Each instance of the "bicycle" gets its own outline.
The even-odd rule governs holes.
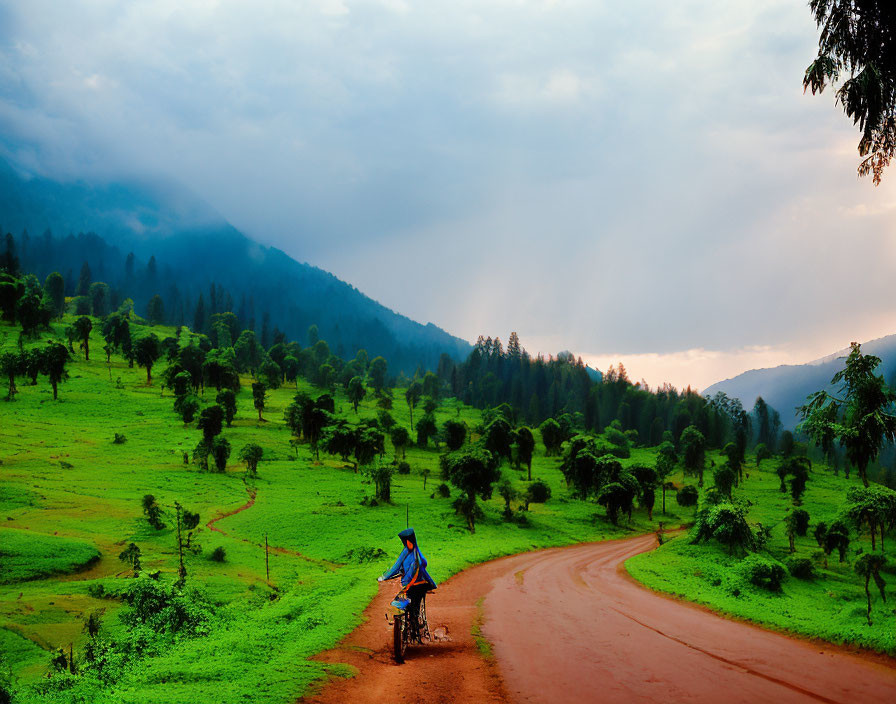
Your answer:
[[[431,641],[432,637],[430,632],[426,615],[426,598],[425,593],[421,599],[419,607],[416,614],[409,609],[411,602],[405,598],[393,600],[392,605],[395,609],[390,624],[393,630],[393,653],[396,663],[400,664],[404,662],[408,645],[412,643],[423,644],[424,639]],[[387,623],[390,616],[387,614]]]

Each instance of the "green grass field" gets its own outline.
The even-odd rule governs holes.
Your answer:
[[[471,535],[447,498],[432,497],[440,480],[437,449],[407,448],[410,475],[394,475],[390,505],[361,505],[374,489],[353,467],[325,454],[316,463],[305,444],[294,450],[282,414],[296,391],[291,386],[270,391],[262,423],[251,404],[250,378],[243,378],[236,421],[222,432],[234,449],[225,474],[208,473],[182,461],[201,437],[194,423],[186,427],[172,410],[173,396],[159,385],[164,363],[156,365],[154,385],[146,386],[146,373],[115,356],[107,365],[96,324],[90,363],[77,354],[56,403],[43,376],[35,387],[20,379],[17,399],[0,405],[0,650],[18,683],[18,702],[205,703],[213,687],[215,701],[269,703],[294,701],[314,680],[348,672],[307,658],[331,646],[356,625],[377,587],[376,579],[391,563],[400,548],[396,535],[410,517],[438,582],[476,562],[532,549],[621,536],[691,521],[695,510],[678,508],[671,491],[662,517],[659,496],[653,523],[638,509],[630,526],[612,527],[599,506],[572,498],[559,469],[559,458],[546,458],[539,439],[532,476],[547,481],[554,495],[545,505],[532,505],[526,526],[502,520],[503,501],[497,496],[483,504],[485,515]],[[865,626],[863,588],[850,566],[833,563],[822,579],[803,583],[790,577],[781,596],[761,593],[733,577],[735,559],[713,546],[688,546],[679,538],[656,552],[630,560],[629,571],[644,583],[771,626],[893,652],[892,607],[880,607],[874,628]],[[214,611],[206,636],[166,638],[127,628],[119,618],[128,608],[110,597],[132,582],[131,569],[117,557],[131,541],[140,546],[144,571],[158,570],[169,580],[176,576],[178,564],[173,506],[176,501],[202,517],[194,538],[203,551],[186,555],[187,585],[203,590]],[[45,683],[54,651],[72,646],[78,659],[86,644],[85,621],[92,612],[102,613],[103,633],[126,643],[140,638],[145,655],[122,668],[112,683],[58,675]],[[751,519],[770,524],[780,521],[788,506],[769,465],[762,471],[751,470],[742,495],[754,502]],[[845,481],[816,470],[804,498],[813,521],[833,518],[845,491]],[[449,398],[436,412],[438,424],[457,417],[473,428],[481,422],[480,413]],[[257,477],[249,478],[235,456],[248,441],[260,444],[265,452]],[[140,508],[143,494],[153,494],[164,510],[165,529],[151,529]],[[356,415],[340,389],[336,396],[337,412],[352,421],[377,415],[370,393]],[[402,390],[395,390],[395,421],[411,426]],[[0,350],[16,346],[19,330],[0,324]],[[636,448],[625,464],[654,464],[654,450]],[[775,529],[771,551],[782,558],[787,541],[780,526]],[[254,495],[254,504],[213,524],[224,533],[208,530],[206,523],[246,505]],[[525,476],[505,466],[502,471],[521,489]],[[265,577],[264,538],[270,543],[270,582]],[[812,553],[811,537],[799,540],[800,555]],[[227,552],[223,563],[208,558],[219,546]],[[115,433],[125,434],[126,443],[112,444]],[[314,394],[321,392],[300,381],[299,388]],[[203,403],[213,403],[214,391],[206,391]],[[156,328],[161,338],[174,330]],[[61,339],[62,323],[52,333]]]
[[[392,504],[371,507],[360,504],[374,489],[350,466],[322,453],[319,464],[302,445],[297,458],[282,416],[296,389],[284,387],[269,393],[264,423],[258,420],[245,377],[234,424],[222,432],[234,449],[226,474],[204,473],[181,459],[201,437],[194,423],[186,428],[172,410],[173,399],[158,378],[148,387],[145,372],[115,356],[107,365],[96,324],[89,363],[77,354],[56,403],[44,378],[35,387],[20,379],[16,401],[1,404],[0,518],[5,549],[32,551],[31,568],[72,574],[37,580],[18,567],[7,575],[5,556],[0,598],[0,644],[22,688],[20,701],[52,701],[163,702],[207,702],[210,682],[222,701],[290,702],[328,668],[306,658],[331,646],[355,626],[377,587],[376,577],[390,565],[400,548],[396,533],[405,527],[406,514],[416,528],[437,582],[471,564],[531,549],[613,537],[653,529],[639,510],[631,526],[613,528],[597,505],[570,499],[555,458],[545,458],[539,442],[532,475],[549,483],[554,496],[546,505],[531,505],[528,527],[502,521],[503,502],[498,496],[483,504],[485,515],[472,535],[451,507],[452,498],[430,498],[440,480],[436,448],[406,450],[412,474],[393,476]],[[73,644],[76,655],[85,645],[84,621],[92,611],[102,610],[104,633],[124,637],[120,601],[98,597],[97,585],[113,592],[130,581],[131,569],[116,557],[130,541],[141,547],[144,568],[175,577],[177,565],[173,502],[202,515],[195,538],[203,553],[186,555],[187,585],[201,587],[217,608],[210,635],[171,642],[105,689],[86,681],[63,691],[36,693],[28,687],[46,675],[53,650]],[[245,466],[234,460],[240,447],[251,440],[266,451],[256,478],[246,478]],[[473,428],[480,423],[480,413],[451,399],[435,412],[439,424],[456,416]],[[143,516],[140,499],[149,492],[165,510],[165,529],[154,531]],[[247,503],[250,490],[256,494],[252,507],[214,523],[226,535],[207,529],[204,524]],[[411,421],[401,390],[396,390],[393,417],[407,427]],[[18,330],[0,325],[0,349],[15,346]],[[336,411],[351,420],[357,417],[339,389]],[[359,407],[358,419],[377,414],[371,393]],[[264,536],[270,544],[270,585],[265,578]],[[226,549],[226,562],[212,562],[208,556],[217,546]],[[522,489],[525,476],[505,466],[503,470]],[[649,451],[636,450],[630,462],[652,460]],[[125,444],[112,444],[116,432],[126,435]],[[214,390],[206,391],[204,403],[213,402]],[[153,376],[160,377],[165,365],[159,362]],[[299,381],[300,389],[320,393]],[[158,329],[160,338],[174,330]]]
[[[817,575],[811,579],[786,578],[781,593],[770,592],[753,585],[738,572],[739,559],[717,544],[689,544],[687,534],[675,538],[656,550],[629,559],[626,564],[629,573],[650,588],[709,606],[723,613],[780,630],[839,643],[854,644],[896,656],[896,628],[892,586],[896,581],[896,552],[888,541],[885,554],[889,556],[889,564],[882,573],[889,586],[887,603],[883,602],[872,583],[873,625],[869,627],[865,619],[866,603],[863,581],[854,571],[853,564],[857,555],[871,550],[870,538],[858,538],[854,531],[847,562],[839,563],[836,553],[830,557],[827,570],[811,530],[818,521],[830,522],[836,518],[847,488],[856,484],[855,478],[850,482],[816,467],[809,480],[802,507],[810,513],[811,521],[807,536],[795,538],[796,556],[813,559]],[[775,462],[765,461],[759,471],[753,465],[747,469],[749,475],[737,495],[752,502],[749,514],[750,521],[773,527],[767,554],[783,563],[791,554],[783,520],[792,505],[790,495],[779,491],[779,480],[773,470]]]

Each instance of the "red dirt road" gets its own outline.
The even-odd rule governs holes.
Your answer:
[[[369,619],[321,659],[331,662],[348,662],[359,669],[358,677],[328,684],[319,696],[306,698],[306,702],[375,702],[379,704],[437,702],[614,702],[787,703],[793,702],[896,703],[896,660],[856,654],[845,649],[794,639],[750,625],[721,618],[701,608],[651,593],[629,578],[622,565],[626,558],[652,548],[657,540],[650,536],[520,554],[471,568],[444,583],[427,601],[431,626],[447,624],[453,641],[436,643],[409,650],[407,664],[393,665],[389,651],[389,635],[383,615],[395,590],[393,583],[384,586],[365,614]],[[484,596],[484,634],[493,645],[494,661],[480,657],[470,632],[480,613],[476,603]]]

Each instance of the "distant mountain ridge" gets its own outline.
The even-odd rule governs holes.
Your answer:
[[[783,428],[792,430],[799,421],[796,409],[805,403],[807,397],[818,390],[827,389],[834,374],[843,368],[844,358],[850,350],[846,347],[836,352],[801,365],[782,365],[777,367],[752,370],[711,385],[703,391],[703,396],[711,396],[721,391],[732,397],[740,399],[746,409],[750,410],[759,395],[780,413]],[[896,373],[896,334],[865,342],[861,346],[863,353],[876,355],[883,361],[877,371],[890,383]]]
[[[0,228],[14,235],[24,265],[42,277],[58,269],[73,287],[83,262],[87,260],[95,280],[105,281],[134,299],[139,313],[143,314],[149,298],[156,294],[164,297],[167,321],[192,326],[200,295],[208,307],[212,283],[227,296],[235,314],[242,306],[242,323],[257,330],[278,328],[291,339],[304,341],[308,327],[316,324],[333,351],[352,357],[358,348],[366,348],[371,357],[383,354],[394,371],[412,372],[418,367],[435,368],[442,353],[457,360],[465,357],[473,346],[431,323],[421,324],[386,307],[324,270],[292,259],[282,251],[251,240],[185,190],[168,183],[141,183],[96,185],[84,182],[64,183],[22,172],[0,159]],[[138,275],[125,274],[127,253],[136,254]],[[159,269],[151,280],[145,269],[153,256]],[[224,300],[219,301],[215,312],[223,312]],[[47,229],[53,233],[52,239],[42,235]]]

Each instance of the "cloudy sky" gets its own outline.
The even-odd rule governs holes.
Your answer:
[[[634,378],[700,387],[752,367],[806,361],[849,344],[896,332],[892,295],[896,238],[896,169],[879,189],[855,177],[857,133],[829,96],[803,96],[800,79],[817,43],[816,31],[804,0],[450,1],[353,0],[60,2],[0,1],[0,130],[22,148],[12,156],[56,178],[110,178],[143,173],[179,180],[250,236],[333,272],[392,308],[468,339],[517,331],[531,352],[570,349],[601,367],[621,360]]]

